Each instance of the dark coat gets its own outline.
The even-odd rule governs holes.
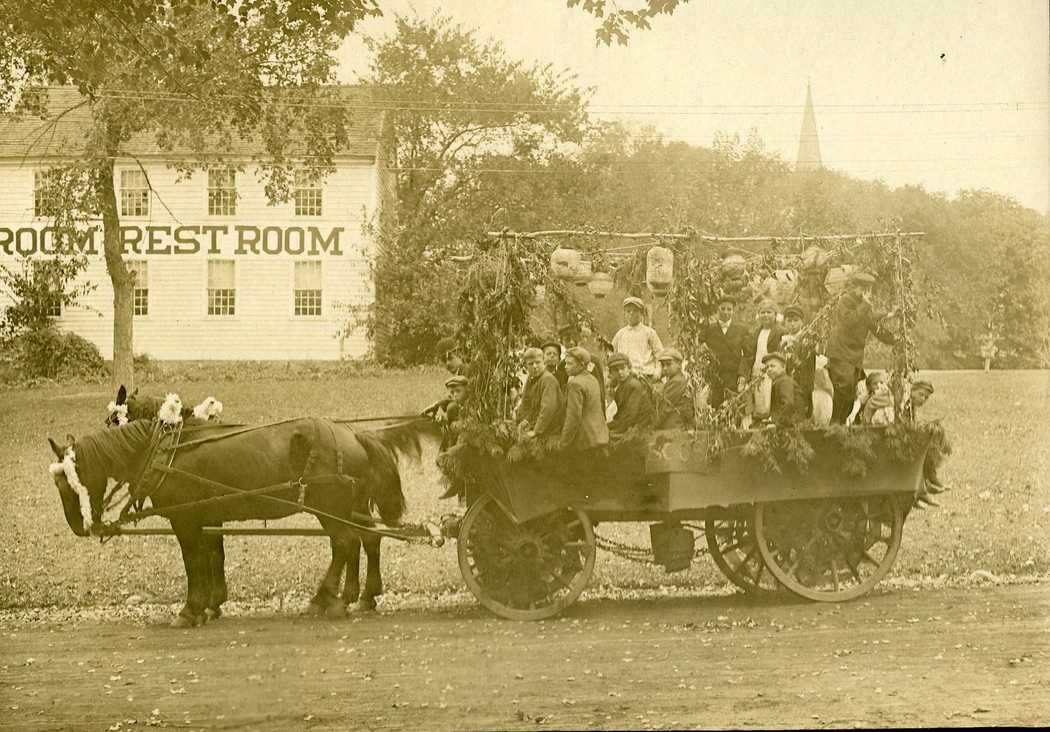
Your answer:
[[[746,359],[749,334],[747,330],[735,321],[731,321],[726,333],[722,333],[721,326],[717,323],[707,323],[702,331],[702,339],[717,360],[716,372],[722,388],[735,389],[738,377],[748,378],[752,366]]]
[[[680,372],[674,376],[667,378],[655,391],[656,412],[654,429],[688,429],[693,427],[695,423],[694,404],[693,395],[684,374]]]
[[[550,367],[547,367],[548,372],[552,374],[556,379],[560,387],[564,389],[568,381],[569,377],[563,362],[559,362],[556,368],[552,370]]]
[[[777,425],[789,425],[796,421],[799,415],[800,402],[796,383],[789,375],[785,374],[773,381],[771,395],[770,419]]]
[[[758,339],[763,328],[759,326],[750,333],[747,342],[747,351],[745,355],[745,359],[747,366],[747,372],[746,377],[750,378],[752,369],[756,355],[758,346]],[[770,328],[770,333],[767,342],[766,353],[780,351],[783,331],[781,327],[775,325]]]
[[[531,430],[538,436],[546,436],[560,431],[564,408],[564,399],[556,375],[545,369],[538,379],[534,379],[530,376],[526,383],[518,413],[518,421],[527,421]]]
[[[896,339],[892,334],[881,327],[880,323],[884,315],[875,312],[870,304],[864,301],[862,297],[852,292],[846,292],[838,302],[833,313],[826,351],[829,361],[837,361],[859,370],[863,368],[864,351],[869,333],[888,345],[894,343]]]
[[[616,386],[613,398],[617,406],[617,413],[609,424],[609,431],[613,433],[622,433],[632,428],[648,429],[652,427],[654,415],[654,405],[650,388],[633,374],[629,374],[627,378]]]
[[[565,418],[559,442],[559,449],[581,451],[609,444],[609,435],[604,414],[604,406],[601,402],[598,382],[593,375],[586,371],[569,378],[566,388],[566,405]]]
[[[800,411],[809,416],[812,411],[812,403],[811,396],[814,386],[815,362],[816,352],[812,346],[803,347],[797,343],[789,347],[782,349],[787,358],[787,371],[797,384],[797,395],[800,401]]]

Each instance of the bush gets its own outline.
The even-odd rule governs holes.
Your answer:
[[[62,332],[51,326],[23,334],[12,340],[6,351],[6,360],[13,368],[17,377],[22,380],[39,379],[100,379],[107,375],[106,367],[98,348],[91,342],[72,332]]]

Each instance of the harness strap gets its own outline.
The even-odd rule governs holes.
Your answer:
[[[374,528],[375,522],[371,517],[366,517],[361,514],[353,513],[354,521],[286,499],[267,494],[277,490],[293,489],[296,485],[295,481],[281,483],[255,489],[241,489],[202,477],[177,468],[157,466],[157,470],[166,473],[174,474],[214,489],[225,491],[226,495],[214,496],[189,503],[141,511],[108,525],[107,528],[111,530],[129,522],[136,522],[145,518],[173,513],[189,509],[239,498],[254,497],[294,507],[317,516],[330,519],[361,532],[401,539],[406,538],[395,532]],[[354,478],[338,474],[325,474],[310,477],[310,483],[317,484],[329,482],[344,485],[353,484]],[[362,523],[363,518],[368,520]]]

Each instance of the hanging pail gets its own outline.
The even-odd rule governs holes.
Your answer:
[[[840,294],[844,291],[850,275],[856,268],[854,265],[841,265],[830,269],[825,279],[825,286],[830,295],[834,296]]]
[[[550,263],[552,275],[557,278],[564,280],[570,280],[575,279],[578,266],[581,260],[581,255],[579,251],[572,249],[559,247],[551,254]]]
[[[594,272],[587,286],[594,298],[603,299],[612,291],[614,283],[612,275],[607,272]]]
[[[656,246],[650,249],[647,254],[646,284],[649,290],[655,294],[664,294],[669,290],[673,281],[674,255],[672,251],[665,247]]]

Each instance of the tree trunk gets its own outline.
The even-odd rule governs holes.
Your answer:
[[[106,265],[113,289],[113,353],[112,380],[114,388],[123,384],[130,392],[134,386],[133,343],[133,315],[132,302],[133,282],[123,259],[123,248],[120,233],[120,224],[114,180],[114,157],[110,156],[98,165],[96,187],[98,192],[102,211],[104,250]]]

